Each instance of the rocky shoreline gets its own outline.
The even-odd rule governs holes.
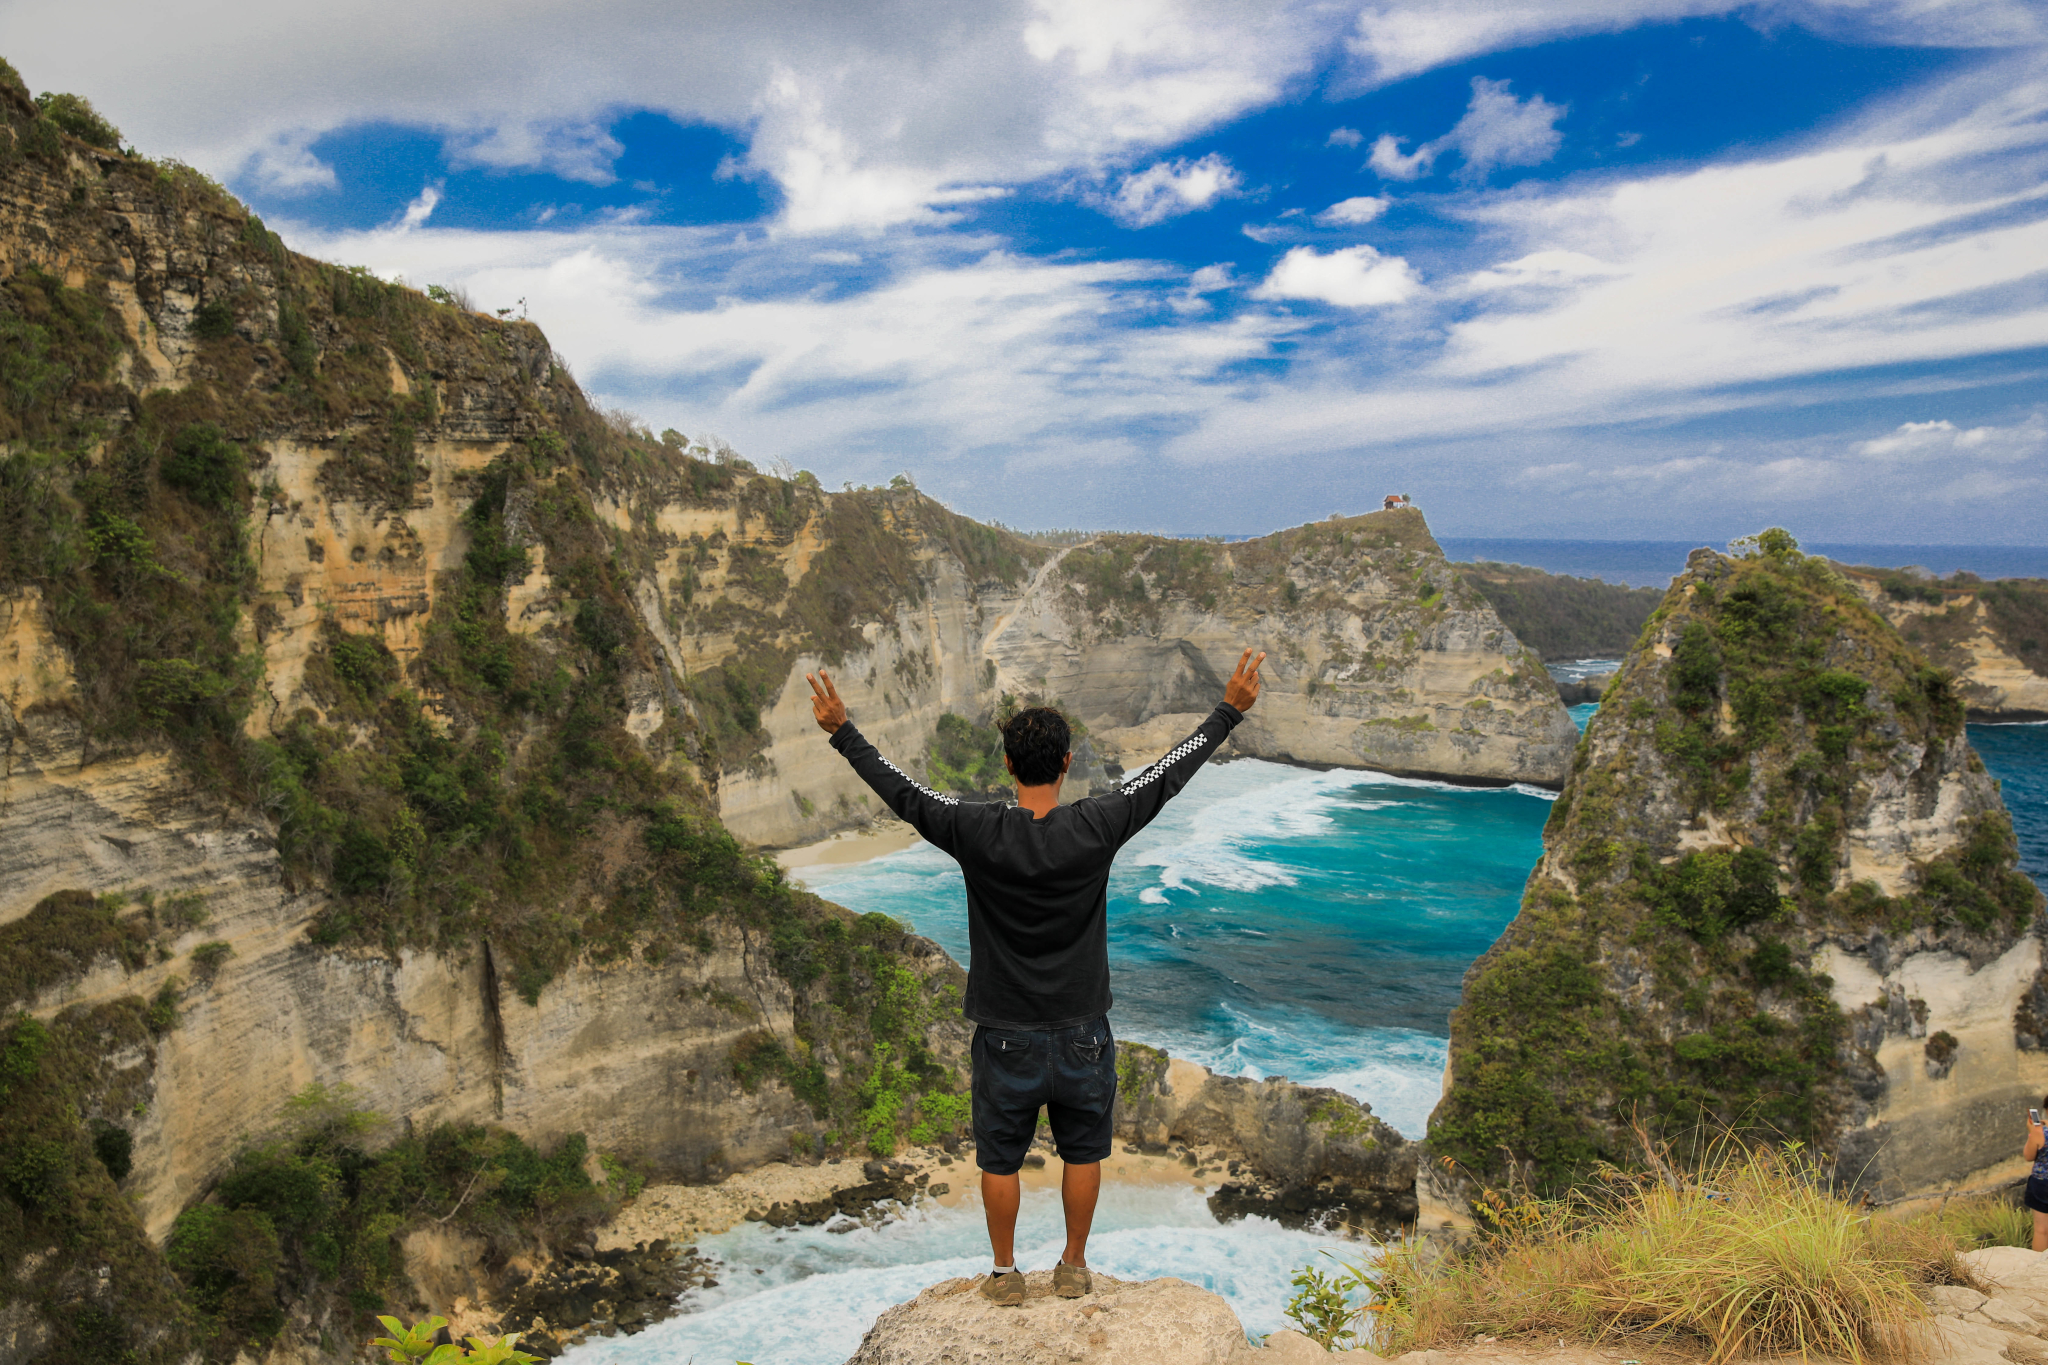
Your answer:
[[[855,1158],[769,1163],[710,1184],[653,1184],[644,1188],[586,1240],[556,1248],[537,1262],[475,1277],[488,1286],[486,1302],[429,1305],[454,1320],[454,1331],[519,1332],[531,1351],[550,1358],[593,1339],[633,1334],[686,1311],[691,1291],[715,1288],[730,1268],[698,1242],[751,1221],[774,1227],[878,1225],[926,1202],[957,1208],[978,1187],[970,1139],[865,1161]],[[1103,1163],[1106,1183],[1184,1184],[1205,1193],[1210,1211],[1222,1223],[1260,1215],[1292,1228],[1320,1228],[1339,1238],[1394,1234],[1416,1224],[1415,1147],[1356,1101],[1330,1090],[1220,1076],[1140,1044],[1126,1044],[1117,1121],[1118,1150]],[[1061,1172],[1050,1138],[1042,1135],[1025,1161],[1026,1188],[1056,1188]]]

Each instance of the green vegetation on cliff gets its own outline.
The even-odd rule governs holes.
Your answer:
[[[2048,579],[1984,580],[1966,571],[1941,579],[1910,576],[1899,571],[1852,567],[1843,571],[1888,601],[1910,609],[1895,619],[1903,637],[1939,665],[1962,670],[1970,659],[1963,643],[1982,632],[2035,673],[2048,676]]]
[[[1963,716],[1948,674],[1928,666],[1840,577],[1777,530],[1742,544],[1739,558],[1698,554],[1657,611],[1581,743],[1516,920],[1470,972],[1452,1024],[1452,1084],[1432,1120],[1431,1145],[1479,1179],[1496,1182],[1518,1167],[1541,1192],[1564,1188],[1636,1150],[1635,1126],[1669,1140],[1708,1131],[1767,1132],[1832,1150],[1852,1102],[1852,1081],[1869,1066],[1849,1043],[1848,1022],[1810,966],[1815,945],[1831,933],[1944,934],[1958,942],[2005,944],[2038,914],[2041,896],[2019,871],[2009,821],[1963,736]],[[1913,783],[1923,805],[1945,779],[1966,792],[1953,846],[1911,865],[1898,895],[1845,875],[1850,832],[1877,817],[1878,788]]]
[[[1460,575],[1475,583],[1516,638],[1548,661],[1623,654],[1633,646],[1643,627],[1665,595],[1656,589],[1627,587],[1598,580],[1550,573],[1520,565],[1481,561],[1458,566]]]
[[[723,830],[701,780],[759,749],[759,714],[800,650],[835,659],[862,642],[861,625],[923,598],[914,544],[938,541],[979,577],[1013,583],[1042,552],[951,514],[909,489],[824,499],[813,479],[778,480],[687,457],[644,431],[593,413],[531,325],[486,318],[371,275],[294,256],[243,207],[198,176],[116,154],[82,177],[63,152],[84,102],[30,101],[0,91],[9,147],[37,147],[47,124],[58,148],[5,166],[24,200],[54,198],[91,234],[115,203],[206,237],[209,263],[183,384],[139,396],[118,374],[145,361],[100,277],[72,287],[27,265],[0,285],[0,532],[0,592],[34,586],[79,678],[78,718],[89,751],[169,742],[212,797],[271,817],[288,877],[332,893],[312,932],[316,944],[494,953],[503,978],[530,1003],[568,965],[708,951],[714,922],[765,929],[810,999],[799,1012],[834,1059],[834,1081],[811,1097],[823,1123],[852,1132],[878,1043],[864,998],[902,955],[902,934],[867,935],[862,963],[806,978],[803,942],[830,959],[855,933],[846,914],[792,888]],[[484,405],[517,437],[468,487],[467,552],[437,584],[419,655],[402,665],[379,634],[331,614],[305,669],[306,692],[320,705],[249,726],[273,621],[251,610],[253,513],[278,497],[265,475],[278,441],[337,440],[318,477],[334,493],[396,513],[413,501],[422,440],[458,438]],[[680,627],[730,632],[740,647],[725,664],[685,681],[696,715],[671,693],[646,744],[625,731],[629,681],[668,675],[634,603],[633,576],[662,537],[624,534],[597,514],[601,498],[645,510],[657,500],[737,499],[741,517],[786,538],[812,525],[820,542],[800,582],[752,569],[741,546],[692,546],[724,557],[743,590],[713,607],[681,603]],[[556,628],[542,638],[510,628],[505,596],[543,557]],[[0,960],[0,978],[50,985],[47,952],[24,943]],[[73,915],[102,915],[116,938],[145,933],[85,898]],[[442,411],[442,391],[465,393],[462,414]],[[922,1053],[892,1036],[894,1066]]]
[[[290,888],[324,892],[310,950],[424,948],[487,963],[509,992],[534,1003],[564,970],[636,960],[652,967],[716,951],[719,935],[761,942],[794,995],[794,1044],[756,1038],[732,1058],[735,1080],[788,1087],[813,1116],[794,1136],[825,1149],[877,1150],[958,1127],[957,978],[890,920],[859,918],[793,888],[720,825],[707,784],[760,749],[760,713],[799,651],[836,659],[925,588],[916,545],[938,543],[982,580],[1016,582],[1045,552],[954,516],[908,488],[825,499],[812,479],[780,480],[693,458],[591,410],[535,326],[488,318],[394,282],[294,255],[256,217],[196,171],[119,152],[85,100],[34,101],[0,65],[0,187],[78,263],[123,258],[115,237],[137,230],[205,271],[187,280],[193,311],[167,305],[159,279],[58,274],[39,237],[0,282],[0,594],[39,605],[78,682],[62,704],[87,761],[168,746],[191,779],[179,796],[214,806],[225,821],[269,820]],[[512,1173],[466,1205],[466,1221],[517,1204],[518,1139],[464,1128],[381,1146],[339,1130],[305,1133],[240,1158],[172,1240],[190,1295],[163,1273],[112,1173],[138,1129],[128,1059],[176,1023],[183,992],[211,989],[231,946],[216,941],[148,997],[12,1026],[10,1093],[0,1114],[0,1205],[6,1290],[60,1336],[57,1359],[174,1360],[195,1344],[253,1340],[316,1285],[362,1299],[383,1293],[394,1209],[453,1208],[477,1162]],[[330,610],[305,661],[306,709],[267,712],[266,644],[285,621],[256,594],[261,523],[298,513],[279,484],[280,459],[320,449],[319,487],[391,526],[419,510],[430,443],[503,451],[488,468],[453,476],[467,506],[454,566],[434,577],[417,655],[395,656],[383,622]],[[736,502],[742,517],[780,537],[813,536],[809,573],[793,584],[749,547],[691,544],[731,577],[731,613],[697,600],[662,605],[678,627],[732,636],[726,663],[685,680],[670,676],[634,596],[647,557],[680,548],[611,521],[677,498]],[[110,961],[132,974],[157,966],[204,917],[185,902],[116,899],[80,891],[50,896],[0,931],[0,994],[29,1004]],[[538,634],[507,621],[509,588],[538,588],[553,624]],[[85,1294],[97,1265],[114,1268],[109,1294]],[[624,728],[634,709],[655,712],[651,736]]]
[[[401,1239],[416,1228],[450,1228],[481,1239],[490,1262],[575,1239],[616,1207],[626,1188],[595,1184],[585,1170],[588,1146],[579,1134],[543,1154],[508,1132],[473,1124],[442,1125],[373,1142],[384,1121],[351,1105],[348,1096],[313,1087],[288,1105],[273,1133],[239,1151],[205,1200],[182,1212],[165,1242],[163,1257],[181,1280],[209,1360],[232,1361],[244,1349],[260,1350],[279,1335],[295,1312],[302,1321],[335,1318],[351,1344],[367,1336],[376,1310],[411,1299]]]
[[[132,997],[98,1008],[65,1010],[47,1023],[23,1013],[0,1030],[0,1265],[14,1345],[26,1359],[137,1362],[141,1365],[168,1365],[185,1360],[200,1340],[199,1318],[118,1185],[130,1173],[126,1123],[150,1098],[148,1059],[158,1031],[144,1002]]]

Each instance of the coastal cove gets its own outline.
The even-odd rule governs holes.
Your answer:
[[[1112,1020],[1120,1037],[1157,1046],[1224,1074],[1289,1078],[1350,1093],[1410,1137],[1421,1137],[1440,1090],[1448,1022],[1465,970],[1513,918],[1555,795],[1532,787],[1476,788],[1349,770],[1310,772],[1258,759],[1210,766],[1120,857],[1110,886],[1110,950],[1118,997]],[[880,911],[907,922],[965,964],[969,955],[959,873],[947,855],[918,842],[869,860],[799,867],[792,874],[821,894],[858,912]],[[2026,871],[2048,879],[2048,724],[1971,725],[1970,738],[2004,788]],[[1586,703],[1570,710],[1582,731],[1597,707]]]
[[[1122,1038],[1154,1044],[1228,1074],[1285,1076],[1355,1094],[1407,1134],[1421,1136],[1441,1086],[1448,1015],[1465,969],[1513,917],[1553,799],[1535,788],[1469,788],[1354,771],[1312,772],[1256,759],[1209,766],[1121,858],[1111,884],[1111,954],[1119,998],[1112,1018]],[[698,1244],[728,1267],[719,1289],[685,1295],[685,1314],[633,1337],[595,1341],[564,1357],[578,1365],[648,1365],[671,1361],[774,1360],[780,1365],[839,1365],[876,1313],[940,1279],[979,1272],[985,1250],[973,1197],[949,1207],[923,1202],[899,1221],[777,1230],[749,1222]],[[1288,1230],[1259,1217],[1219,1225],[1196,1190],[1109,1181],[1090,1262],[1118,1277],[1179,1276],[1222,1295],[1253,1335],[1283,1328],[1288,1275],[1326,1250],[1349,1254],[1335,1236]],[[841,840],[830,863],[802,858],[794,876],[850,908],[902,917],[965,962],[967,945],[957,868],[923,843],[853,863],[835,860],[888,847],[879,837]],[[2048,725],[1971,726],[1971,739],[2003,786],[2028,872],[2048,875]],[[1019,1259],[1042,1267],[1057,1254],[1057,1200],[1050,1188],[1026,1192]],[[1596,706],[1571,708],[1582,730]]]

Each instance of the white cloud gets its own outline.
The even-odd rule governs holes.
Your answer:
[[[1473,273],[1462,282],[1464,290],[1474,293],[1523,288],[1553,288],[1568,287],[1594,278],[1617,273],[1600,260],[1581,252],[1566,250],[1545,250],[1531,253],[1518,259]]]
[[[1375,143],[1368,165],[1385,179],[1412,180],[1429,173],[1438,157],[1446,151],[1458,151],[1463,158],[1459,179],[1482,182],[1493,169],[1506,166],[1534,166],[1550,159],[1562,144],[1562,133],[1554,126],[1568,111],[1537,94],[1520,101],[1510,92],[1510,82],[1472,78],[1472,97],[1464,114],[1452,130],[1405,155],[1401,150],[1403,139],[1383,134]]]
[[[442,198],[442,191],[438,185],[431,184],[424,187],[419,195],[404,210],[397,225],[399,229],[408,231],[419,228],[425,224]]]
[[[503,122],[487,128],[457,132],[447,138],[445,146],[450,165],[457,170],[475,166],[498,170],[539,170],[565,179],[603,187],[616,181],[612,166],[625,149],[602,125],[591,123]]]
[[[1315,216],[1316,223],[1327,225],[1348,226],[1362,225],[1379,217],[1391,204],[1386,197],[1359,196],[1346,199],[1333,204]]]
[[[1199,268],[1190,275],[1183,290],[1169,298],[1169,304],[1177,313],[1190,314],[1212,311],[1214,304],[1205,296],[1232,288],[1236,283],[1232,267],[1225,262]]]
[[[1252,295],[1267,300],[1309,299],[1349,308],[1386,306],[1407,301],[1422,291],[1422,284],[1404,258],[1383,256],[1368,244],[1321,254],[1306,246],[1291,248]]]
[[[1196,160],[1182,159],[1158,163],[1124,178],[1114,196],[1105,202],[1104,209],[1127,227],[1152,226],[1178,216],[1210,207],[1220,199],[1238,194],[1243,184],[1238,173],[1221,154],[1211,153]]]
[[[1401,150],[1402,140],[1390,134],[1382,134],[1375,142],[1368,163],[1371,169],[1384,178],[1399,180],[1412,180],[1428,173],[1434,162],[1437,148],[1433,143],[1422,144],[1413,154],[1404,154]]]
[[[1325,143],[1326,147],[1354,148],[1362,144],[1363,136],[1359,130],[1341,125],[1330,133]]]
[[[246,163],[250,175],[259,186],[272,193],[293,194],[337,187],[338,181],[333,168],[316,157],[309,147],[314,135],[304,130],[294,130],[277,134],[248,153]]]
[[[1667,22],[1692,16],[1743,12],[1747,8],[1713,0],[1479,0],[1426,0],[1422,3],[1370,4],[1359,13],[1345,44],[1354,61],[1353,87],[1377,85],[1481,54],[1577,34],[1617,32],[1646,23]],[[1767,23],[1795,22],[1850,41],[1955,47],[2039,44],[2046,35],[2040,10],[2025,0],[1955,0],[1951,3],[1929,3],[1925,0],[1783,0],[1764,7],[1758,17]]]
[[[1465,163],[1460,174],[1473,179],[1483,179],[1493,168],[1537,165],[1553,157],[1563,141],[1555,125],[1566,113],[1566,107],[1549,103],[1540,94],[1518,101],[1510,91],[1509,82],[1472,78],[1473,95],[1465,115],[1440,142],[1463,153]]]
[[[2048,454],[2048,417],[2038,410],[2023,422],[2005,427],[1985,425],[1962,429],[1947,419],[1903,423],[1890,434],[1861,442],[1855,448],[1858,454],[1885,461],[1951,460],[1958,457],[2002,463],[2016,463]]]

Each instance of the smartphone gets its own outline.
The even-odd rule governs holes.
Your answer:
[[[2042,1117],[2039,1109],[2029,1107],[2028,1114],[2030,1123],[2035,1126],[2041,1126],[2042,1122]]]

